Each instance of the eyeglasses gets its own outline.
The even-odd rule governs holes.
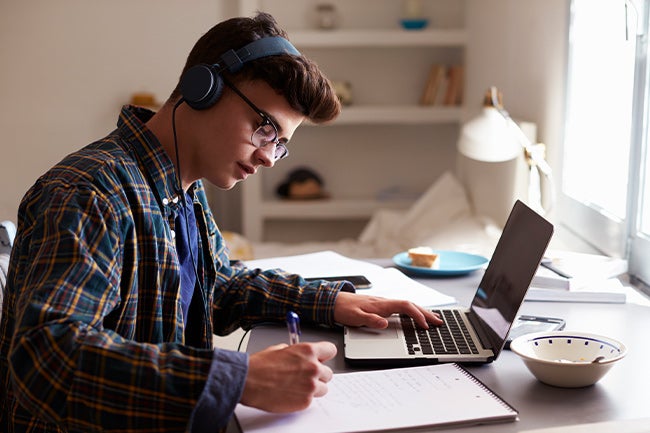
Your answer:
[[[230,82],[224,79],[224,83],[236,93],[241,98],[262,118],[262,122],[254,131],[251,136],[251,143],[257,148],[264,148],[270,144],[274,144],[274,149],[273,153],[275,162],[288,156],[289,152],[286,146],[287,140],[278,138],[279,133],[277,127],[270,117],[249,100],[245,95]]]

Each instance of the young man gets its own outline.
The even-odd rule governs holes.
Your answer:
[[[440,319],[411,303],[356,295],[348,283],[308,284],[300,277],[277,270],[262,271],[229,264],[226,247],[211,215],[200,178],[226,190],[287,155],[288,142],[304,118],[319,123],[336,118],[340,108],[330,84],[317,67],[276,36],[287,37],[269,14],[259,14],[253,18],[232,19],[216,25],[198,41],[189,56],[177,88],[157,113],[129,106],[123,108],[115,132],[65,158],[37,181],[21,202],[0,331],[0,431],[217,431],[227,425],[237,402],[277,413],[300,410],[325,393],[333,372],[323,363],[336,355],[336,347],[326,342],[275,346],[251,355],[212,348],[212,334],[226,334],[240,326],[247,328],[262,320],[283,320],[288,310],[297,311],[305,324],[387,327],[385,317],[395,312],[410,314],[423,327]],[[263,43],[261,57],[230,67],[233,50],[245,57],[252,42],[271,39],[283,48],[281,54]],[[203,98],[204,83],[221,85],[218,94]],[[217,72],[200,65],[221,64]]]

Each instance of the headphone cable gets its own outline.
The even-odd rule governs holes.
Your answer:
[[[185,193],[182,187],[182,182],[181,169],[178,145],[176,126],[176,110],[185,100],[181,97],[178,102],[174,106],[172,112],[172,128],[175,154],[176,164],[176,176],[178,184],[177,194],[179,194],[179,199],[182,203],[181,207],[184,214],[185,229],[188,236],[190,234]],[[192,244],[188,237],[188,248],[192,262],[194,272],[202,297],[203,295],[203,286],[198,274],[198,269],[192,248]]]

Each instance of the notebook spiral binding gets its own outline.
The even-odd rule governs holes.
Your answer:
[[[464,375],[474,382],[480,387],[487,393],[491,395],[495,400],[505,408],[508,409],[514,413],[519,414],[518,410],[506,402],[502,397],[497,394],[490,388],[474,375],[470,372],[460,365],[455,363],[454,366]]]

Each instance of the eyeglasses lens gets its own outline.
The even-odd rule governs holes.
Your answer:
[[[271,144],[275,144],[274,153],[274,158],[277,160],[286,157],[288,154],[288,150],[284,144],[278,141],[277,136],[277,132],[274,126],[269,123],[264,123],[256,129],[252,136],[252,142],[254,146],[261,148]]]
[[[274,127],[270,123],[265,123],[258,127],[255,131],[252,138],[253,144],[257,147],[263,147],[271,143],[274,143],[277,139],[277,133]]]

